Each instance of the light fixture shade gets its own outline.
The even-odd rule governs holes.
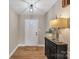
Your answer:
[[[60,18],[58,19],[50,20],[49,23],[50,27],[59,28],[69,28],[69,22],[70,24],[69,19],[65,18]]]

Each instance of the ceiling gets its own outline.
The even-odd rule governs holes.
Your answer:
[[[31,14],[32,13],[36,15],[42,15],[46,13],[55,3],[57,0],[10,0],[9,3],[10,3],[10,7],[12,7],[18,14],[23,15]],[[30,12],[29,9],[30,4],[33,4],[33,12]]]

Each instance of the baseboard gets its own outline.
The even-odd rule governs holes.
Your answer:
[[[43,44],[38,45],[36,46],[40,46],[45,47],[45,45]]]
[[[30,45],[22,44],[18,44],[18,46],[40,46],[44,47],[45,45],[44,44],[34,45]]]
[[[17,45],[10,54],[9,57],[10,58],[12,56],[19,46]]]

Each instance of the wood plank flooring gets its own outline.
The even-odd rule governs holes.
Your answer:
[[[19,47],[16,51],[11,57],[10,59],[47,59],[47,58],[44,53],[44,47],[31,46],[27,46],[23,47]]]

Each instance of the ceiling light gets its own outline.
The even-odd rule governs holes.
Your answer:
[[[33,10],[34,9],[30,9],[31,13]]]
[[[33,11],[33,4],[31,4],[30,7],[30,11]]]

